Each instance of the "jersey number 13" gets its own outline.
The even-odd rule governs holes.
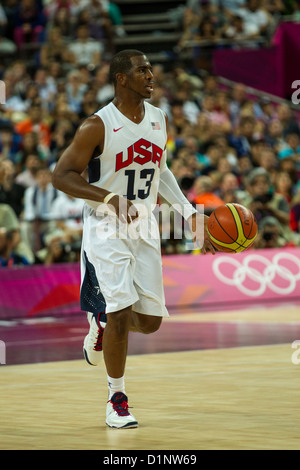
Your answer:
[[[125,170],[125,174],[128,178],[127,187],[127,192],[124,196],[130,200],[135,200],[137,197],[141,199],[145,199],[149,196],[151,188],[151,184],[154,176],[155,170],[154,168],[146,168],[139,171],[137,170]],[[138,178],[144,181],[144,188],[135,189],[137,185],[140,186],[140,182],[135,180]],[[136,175],[137,172],[140,175]]]

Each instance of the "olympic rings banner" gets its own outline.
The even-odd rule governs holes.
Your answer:
[[[251,250],[237,254],[218,253],[214,256],[210,254],[204,255],[180,255],[163,257],[164,286],[167,306],[172,313],[172,309],[195,307],[202,310],[217,309],[225,309],[272,302],[300,301],[300,248],[285,248],[283,249]],[[58,264],[50,266],[36,266],[20,268],[8,268],[0,270],[0,320],[18,318],[30,318],[40,316],[57,316],[80,313],[80,270],[78,264]]]
[[[173,256],[164,259],[164,277],[167,307],[197,306],[203,308],[211,307],[232,308],[236,305],[255,303],[294,300],[300,300],[300,248],[285,248],[283,249],[251,250],[242,253],[234,254],[218,253],[214,256],[210,254],[203,256]]]

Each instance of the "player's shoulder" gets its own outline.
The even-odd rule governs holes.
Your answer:
[[[103,122],[99,116],[95,115],[92,115],[88,117],[81,123],[76,132],[73,143],[75,145],[86,145],[91,146],[89,145],[99,146],[103,142],[104,136],[104,126]]]
[[[79,129],[82,133],[99,132],[104,126],[103,121],[99,115],[95,114],[93,114],[85,119],[81,124]]]

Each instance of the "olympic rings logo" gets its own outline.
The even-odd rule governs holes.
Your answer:
[[[243,293],[248,296],[257,297],[261,295],[266,291],[267,287],[277,294],[286,295],[291,293],[295,290],[297,281],[300,280],[300,259],[290,253],[281,252],[277,254],[270,260],[259,254],[250,254],[244,258],[241,262],[235,258],[230,256],[222,256],[215,259],[212,266],[214,273],[219,280],[225,284],[237,287]],[[230,277],[224,274],[221,270],[221,266],[227,264],[233,266],[234,270]],[[282,261],[288,261],[290,265],[296,267],[296,273],[281,264]],[[276,278],[280,280],[282,285],[275,283]],[[259,265],[263,265],[263,269],[259,270]],[[250,263],[255,263],[255,267],[251,266]],[[246,284],[248,279],[248,287]]]

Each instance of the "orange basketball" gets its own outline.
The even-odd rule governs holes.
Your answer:
[[[253,243],[257,235],[258,229],[256,220],[253,214],[250,210],[239,204],[228,203],[228,204],[217,207],[210,216],[208,221],[207,230],[212,244],[218,251],[227,252],[232,252],[236,253],[241,252],[249,248]]]

